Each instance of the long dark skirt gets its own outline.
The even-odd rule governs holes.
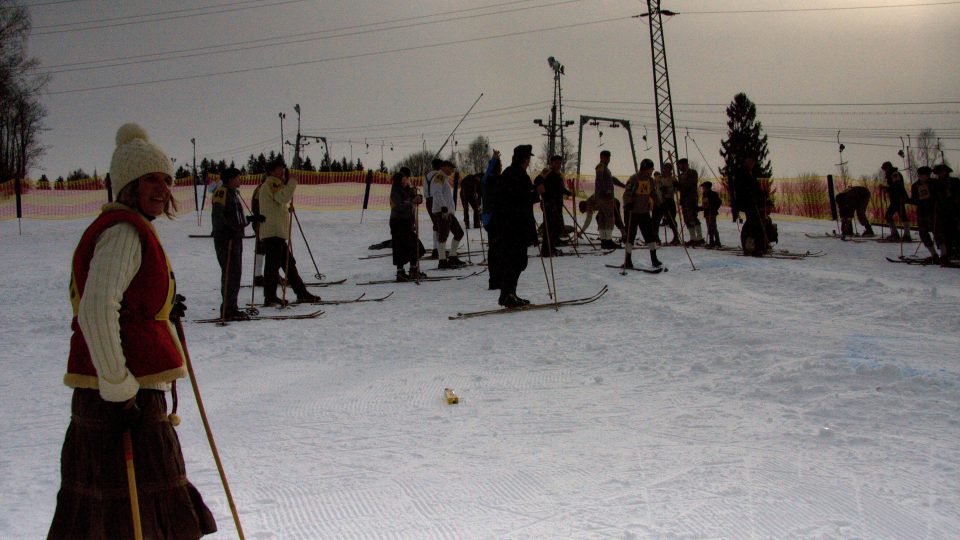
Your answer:
[[[413,220],[402,218],[390,218],[391,243],[394,265],[400,267],[408,263],[414,263],[420,255],[419,243],[413,229]]]
[[[125,539],[134,537],[122,439],[123,429],[118,419],[121,405],[104,401],[96,390],[75,389],[72,401],[72,418],[65,437],[61,457],[61,488],[57,496],[57,506],[48,535],[49,539]],[[187,479],[179,440],[166,415],[166,400],[163,391],[141,390],[137,396],[137,402],[143,414],[142,422],[131,430],[140,515],[144,538],[159,539],[194,539],[217,530],[213,517],[196,489]]]

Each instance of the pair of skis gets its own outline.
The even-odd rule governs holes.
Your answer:
[[[366,298],[366,292],[353,299],[327,300],[320,300],[313,302],[294,302],[289,305],[340,305],[370,302],[381,302],[387,299],[393,295],[392,291],[384,296],[376,298]],[[263,304],[247,304],[248,306],[255,307],[263,307]]]
[[[469,312],[460,312],[453,316],[449,316],[449,320],[459,320],[491,315],[549,309],[554,309],[558,307],[565,307],[583,305],[594,302],[608,292],[608,288],[605,284],[598,292],[586,297],[555,302],[547,303],[533,303],[522,306],[514,307],[504,307],[496,309],[485,310]]]
[[[814,239],[838,239],[844,241],[856,243],[866,243],[870,242],[879,243],[884,243],[899,244],[901,241],[897,239],[893,239],[879,236],[867,237],[849,235],[851,236],[844,236],[840,235],[835,231],[830,231],[820,235],[805,233],[806,237]],[[914,239],[904,240],[904,243],[915,243]]]
[[[226,324],[232,322],[240,322],[266,320],[297,320],[314,319],[323,315],[326,312],[322,310],[317,310],[312,312],[300,314],[278,315],[258,315],[250,316],[249,319],[232,319],[224,321],[221,317],[205,319],[199,319],[192,321],[198,323],[221,323]]]
[[[662,266],[658,267],[652,267],[642,266],[633,265],[635,266],[625,269],[628,270],[650,274],[658,274],[663,273],[668,271],[667,268]],[[606,267],[620,270],[624,270],[624,265],[617,265],[607,264]]]
[[[483,269],[475,271],[469,274],[461,275],[446,275],[422,277],[418,280],[412,279],[408,281],[399,281],[395,279],[375,280],[364,282],[360,282],[355,285],[359,286],[389,284],[415,283],[456,280],[462,280],[482,274],[488,270],[484,267]]]
[[[346,279],[340,279],[342,280],[332,281],[306,282],[304,284],[305,286],[312,287],[325,287],[342,284],[346,282]],[[253,286],[250,284],[244,284],[240,286],[243,288],[249,288]]]
[[[902,256],[897,258],[885,257],[889,262],[923,266],[939,266],[953,268],[960,268],[960,263],[949,261],[944,261],[941,259],[935,259],[931,257],[918,257]]]

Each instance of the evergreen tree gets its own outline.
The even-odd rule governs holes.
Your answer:
[[[743,93],[738,93],[726,110],[728,118],[728,131],[727,138],[721,142],[720,155],[725,159],[725,165],[721,169],[720,174],[730,179],[742,165],[744,157],[748,154],[756,155],[757,161],[755,173],[759,178],[768,178],[772,176],[772,166],[768,159],[767,136],[763,133],[762,124],[756,118],[756,105]]]
[[[356,166],[355,164],[354,170],[360,171],[364,170],[364,166],[362,162],[359,157],[358,157],[356,161]]]
[[[307,156],[303,161],[302,166],[301,164],[301,169],[305,171],[316,171],[316,168],[313,164],[309,156]]]
[[[79,168],[70,172],[66,179],[69,182],[71,182],[85,179],[89,177],[89,174],[85,172],[82,168]]]

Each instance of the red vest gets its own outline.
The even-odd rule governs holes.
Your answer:
[[[101,233],[110,227],[122,223],[134,226],[140,235],[142,261],[139,269],[123,296],[120,312],[120,339],[127,367],[142,386],[171,381],[186,375],[180,346],[172,332],[168,317],[172,307],[175,290],[174,276],[162,246],[151,225],[134,211],[120,205],[110,205],[85,231],[74,253],[70,290],[71,302],[73,306],[72,334],[65,385],[76,388],[98,389],[97,373],[91,360],[90,353],[77,319],[77,314],[97,241]]]

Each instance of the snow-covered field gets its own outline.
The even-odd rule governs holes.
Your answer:
[[[314,291],[329,299],[396,292],[384,303],[332,306],[317,320],[185,326],[204,402],[248,538],[892,538],[953,539],[960,535],[960,270],[890,264],[883,256],[899,254],[899,246],[808,239],[804,235],[833,229],[832,222],[779,220],[782,249],[828,251],[825,257],[797,261],[744,258],[728,253],[693,250],[694,273],[680,247],[660,250],[669,273],[620,275],[603,263],[620,263],[622,254],[555,260],[560,299],[587,295],[607,284],[611,292],[592,305],[456,321],[446,319],[458,311],[496,307],[496,293],[486,291],[485,275],[461,281],[357,287],[354,282],[393,276],[389,259],[357,260],[388,235],[386,213],[348,213],[305,213],[300,216],[322,272],[347,284]],[[25,222],[21,237],[14,222],[0,223],[0,344],[0,494],[0,539],[38,538],[46,534],[59,483],[59,451],[69,418],[70,390],[61,385],[69,337],[68,263],[87,220],[66,222]],[[188,319],[216,315],[219,275],[211,240],[187,238],[200,230],[190,216],[158,226],[189,304]],[[236,534],[189,384],[179,384],[183,424],[178,428],[190,476],[216,515],[222,539]],[[520,283],[520,296],[546,302],[545,275],[533,258]],[[303,275],[314,273],[300,237],[294,241]],[[460,405],[445,404],[443,387],[453,387],[461,397]],[[725,219],[721,239],[733,245],[736,228]]]

